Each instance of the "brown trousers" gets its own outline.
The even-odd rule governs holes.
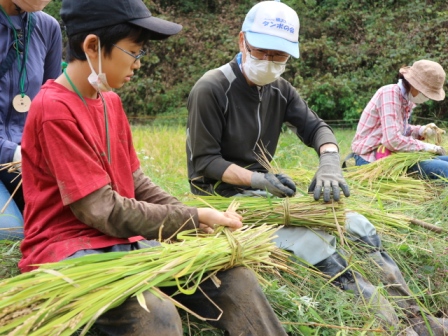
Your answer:
[[[231,336],[283,336],[287,335],[260,287],[254,273],[249,269],[242,267],[238,267],[216,274],[221,281],[221,285],[218,289],[210,279],[200,285],[203,292],[218,306],[222,309],[223,313],[219,321],[208,321],[212,326],[224,330]],[[146,291],[145,298],[149,313],[140,306],[136,298],[130,298],[121,305],[105,313],[97,320],[96,325],[99,329],[108,335],[125,336],[141,336],[145,335],[170,336],[183,335],[181,319],[174,304],[167,300],[163,300]],[[221,312],[199,290],[191,295],[178,294],[173,298],[204,318],[216,319]],[[171,296],[177,288],[163,288],[164,292]]]

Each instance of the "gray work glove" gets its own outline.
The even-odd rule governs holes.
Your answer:
[[[296,187],[294,183],[288,176],[284,174],[279,174],[265,173],[253,172],[251,179],[251,188],[256,189],[266,190],[270,193],[278,197],[291,197],[295,195],[296,191]]]
[[[339,153],[336,152],[332,153],[327,153],[321,154],[319,167],[309,187],[308,192],[313,192],[315,201],[319,200],[323,188],[323,199],[325,202],[329,202],[331,197],[331,190],[335,201],[339,201],[340,197],[340,187],[347,198],[350,194],[349,187],[342,175],[342,171],[340,167],[340,160]]]

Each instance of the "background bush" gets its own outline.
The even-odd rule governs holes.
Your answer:
[[[296,10],[300,19],[300,58],[289,61],[284,77],[292,83],[315,111],[325,120],[342,120],[347,125],[354,125],[367,102],[379,87],[396,82],[399,68],[420,59],[436,60],[448,71],[448,2],[444,0],[386,0],[381,2],[373,0],[285,0],[284,2]],[[181,33],[164,41],[150,42],[147,47],[148,55],[143,60],[141,69],[131,83],[119,90],[131,120],[142,120],[167,113],[185,113],[185,106],[189,91],[196,81],[208,70],[219,66],[231,60],[238,51],[237,37],[246,13],[258,1],[248,0],[209,0],[201,1],[162,0],[145,2],[155,16],[178,22],[184,27]],[[429,102],[416,109],[420,117],[448,120],[447,114],[448,100],[442,102]],[[60,20],[59,15],[60,1],[54,0],[47,6],[46,11]]]

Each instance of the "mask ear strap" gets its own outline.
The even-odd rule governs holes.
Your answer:
[[[102,71],[101,56],[101,50],[100,52],[101,46],[100,41],[98,37],[98,45],[99,63],[99,73],[103,72]],[[85,53],[86,57],[87,60],[90,68],[92,72],[96,74],[95,70],[94,69],[91,61],[87,53]]]
[[[243,45],[244,49],[248,54],[249,52],[247,48],[247,45],[245,37],[243,37]]]
[[[98,54],[99,60],[99,72],[98,72],[99,74],[102,73],[102,64],[101,57],[102,59],[101,54],[101,43],[99,37],[98,40],[98,52],[99,56]]]
[[[93,73],[95,73],[95,71],[92,64],[90,59],[88,55],[86,54],[88,53],[85,53],[86,57],[87,60],[90,68]]]

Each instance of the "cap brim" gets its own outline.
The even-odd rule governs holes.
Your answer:
[[[299,43],[297,42],[295,43],[282,38],[270,35],[257,33],[246,31],[245,35],[249,44],[254,47],[257,48],[282,51],[289,54],[295,58],[299,58]]]
[[[139,26],[150,31],[154,33],[151,39],[155,40],[159,40],[167,38],[178,33],[182,30],[182,25],[151,16],[152,17],[148,17],[139,19],[130,20],[129,23]]]

